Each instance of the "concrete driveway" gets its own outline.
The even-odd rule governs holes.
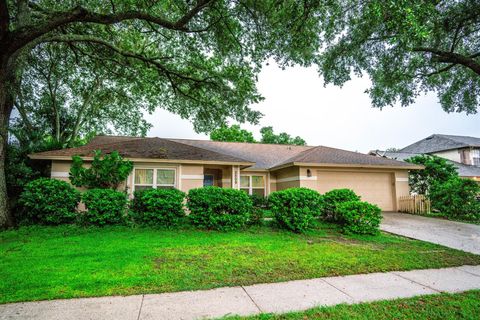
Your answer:
[[[384,231],[424,241],[430,242],[476,254],[480,254],[480,225],[469,224],[408,214],[396,213],[383,213],[383,220],[380,228]]]

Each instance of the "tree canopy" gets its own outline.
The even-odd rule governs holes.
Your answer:
[[[239,125],[235,125],[229,126],[225,125],[213,130],[210,134],[210,139],[214,141],[237,142],[242,142],[255,143],[256,141],[254,138],[253,133],[241,128]]]
[[[261,141],[262,143],[279,144],[302,145],[306,145],[306,141],[300,137],[299,136],[293,137],[287,133],[286,132],[282,132],[278,134],[274,133],[273,127],[269,126],[267,127],[263,127],[260,131],[260,132],[262,136]]]
[[[329,3],[329,18],[324,20],[321,27],[324,42],[321,56],[318,60],[320,71],[326,82],[341,85],[350,80],[353,74],[359,76],[367,74],[371,80],[372,85],[368,92],[375,107],[381,108],[399,103],[403,106],[413,103],[419,95],[428,92],[436,92],[444,111],[451,112],[477,113],[480,101],[480,0],[398,0],[394,1],[372,0],[363,1],[351,0],[338,0]]]
[[[443,183],[452,178],[458,177],[458,174],[454,165],[443,158],[437,156],[423,155],[418,155],[405,160],[411,163],[425,166],[425,169],[419,170],[412,170],[409,175],[409,184],[412,192],[429,195],[430,190],[435,183]]]
[[[253,135],[253,133],[247,130],[243,129],[238,125],[227,126],[225,125],[221,127],[214,130],[210,133],[210,139],[214,141],[237,142],[243,142],[256,143],[258,142],[272,144],[306,145],[305,140],[298,136],[296,137],[290,137],[292,136],[285,132],[278,133],[280,134],[275,134],[271,126],[261,128],[260,131],[262,137],[260,141],[256,141]]]

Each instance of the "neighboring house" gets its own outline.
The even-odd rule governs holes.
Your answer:
[[[433,135],[414,143],[402,149],[394,151],[382,151],[378,150],[370,151],[369,154],[402,161],[417,155],[427,154],[428,155],[435,155],[446,159],[456,167],[458,172],[459,176],[480,181],[480,138],[465,136],[459,136],[436,134]]]
[[[51,160],[51,177],[68,181],[72,155],[79,155],[87,162],[92,159],[95,150],[100,150],[104,153],[109,153],[115,150],[134,163],[134,169],[123,187],[131,194],[136,190],[148,188],[177,188],[185,192],[193,188],[211,185],[239,189],[251,194],[265,196],[275,191],[293,187],[305,187],[317,190],[321,193],[337,188],[350,188],[362,196],[363,200],[379,205],[385,211],[396,211],[399,197],[409,194],[408,177],[408,170],[424,168],[409,163],[322,146],[302,146],[248,143],[238,143],[175,139],[125,137],[111,136],[97,136],[88,144],[82,147],[43,152],[30,155],[32,159]]]

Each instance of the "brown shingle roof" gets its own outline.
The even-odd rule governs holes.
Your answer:
[[[266,169],[274,166],[304,151],[308,150],[314,147],[308,146],[285,145],[273,144],[250,143],[232,142],[223,142],[204,140],[180,139],[170,139],[173,141],[199,147],[213,151],[249,160],[256,163],[250,168],[255,169]]]
[[[371,166],[387,167],[418,168],[417,166],[404,162],[344,150],[321,146],[320,147],[250,143],[222,142],[204,140],[180,139],[145,138],[117,136],[97,136],[88,144],[82,147],[49,151],[33,154],[31,158],[68,157],[75,155],[87,157],[92,157],[95,150],[101,150],[104,154],[117,150],[123,157],[132,158],[210,161],[241,163],[252,163],[251,169],[269,169],[293,163],[327,164]]]
[[[102,136],[104,137],[95,138],[87,145],[80,147],[42,152],[33,154],[31,158],[54,157],[69,157],[76,155],[86,157],[92,157],[95,150],[100,150],[104,153],[110,153],[117,150],[123,157],[130,158],[160,159],[177,160],[189,160],[210,161],[240,163],[244,163],[251,162],[240,158],[215,152],[197,147],[176,142],[171,140],[159,138],[140,138],[112,137]]]
[[[302,152],[276,165],[279,166],[296,162],[297,163],[308,163],[350,165],[373,166],[397,167],[414,168],[418,166],[405,162],[375,156],[328,147],[322,146],[318,146]]]

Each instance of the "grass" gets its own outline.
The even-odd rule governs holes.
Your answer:
[[[404,319],[426,320],[469,319],[478,319],[480,310],[480,291],[469,291],[464,293],[454,294],[444,294],[386,301],[349,305],[344,304],[331,307],[325,307],[317,308],[302,312],[289,313],[281,315],[267,314],[243,318],[237,317],[232,317],[227,319],[264,320],[297,320],[346,319],[368,320],[395,319],[399,320]]]
[[[253,228],[243,231],[225,233],[193,230],[163,230],[121,227],[87,228],[72,226],[50,227],[28,227],[0,233],[0,303],[63,298],[167,292],[290,280],[349,274],[455,266],[466,264],[480,264],[479,256],[423,242],[386,234],[375,236],[343,236],[335,225],[321,224],[318,229],[307,234],[299,235],[270,228]]]

